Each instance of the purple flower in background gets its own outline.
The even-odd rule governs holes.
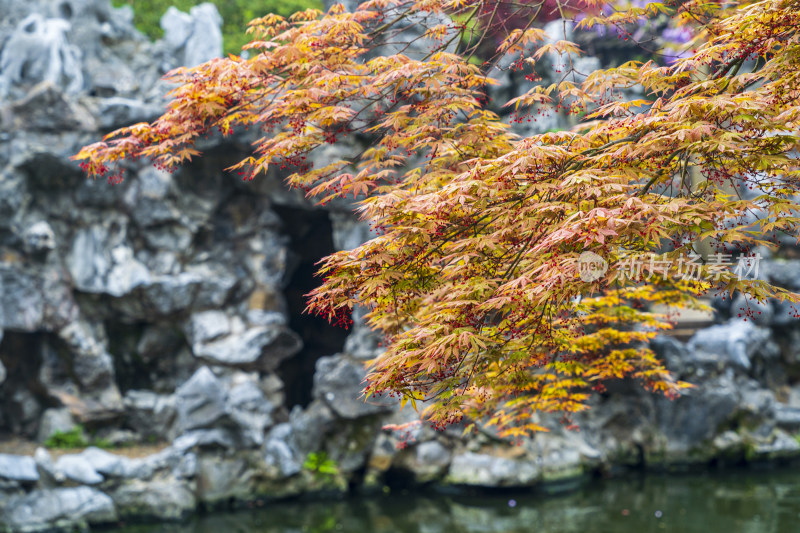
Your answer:
[[[689,55],[688,51],[680,50],[674,45],[681,45],[689,42],[693,37],[692,30],[688,27],[682,27],[676,28],[668,27],[661,34],[661,38],[666,42],[667,46],[662,52],[668,64],[672,64],[679,59]],[[621,26],[597,24],[590,29],[600,37],[605,37],[610,34],[618,36],[616,37],[630,36],[636,41],[644,39],[647,35],[649,24],[647,17],[640,17],[637,21],[638,29],[631,35]],[[631,7],[644,8],[656,0],[631,0]],[[614,13],[615,9],[612,4],[604,4],[600,12],[606,16]],[[578,22],[586,17],[586,13],[579,13],[575,20],[575,27]]]
[[[663,31],[661,36],[663,40],[668,43],[664,51],[665,60],[668,65],[675,63],[679,59],[687,57],[691,55],[689,50],[681,46],[689,42],[693,37],[691,29],[687,27],[682,27],[678,28],[668,28]]]
[[[662,38],[667,41],[683,44],[688,42],[693,38],[692,31],[687,27],[681,27],[679,28],[669,28],[665,29],[662,33]]]

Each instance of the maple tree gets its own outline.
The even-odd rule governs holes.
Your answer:
[[[352,305],[366,306],[368,325],[385,336],[386,352],[371,363],[365,394],[393,394],[412,404],[424,399],[426,419],[438,427],[466,416],[497,426],[501,435],[512,436],[540,430],[535,412],[572,413],[586,408],[587,398],[609,378],[635,378],[651,389],[674,397],[686,384],[675,381],[650,349],[647,341],[669,325],[669,317],[654,312],[652,305],[703,307],[697,298],[711,290],[798,302],[798,295],[697,258],[698,242],[715,247],[720,256],[772,245],[778,233],[797,234],[796,208],[800,57],[800,0],[612,4],[585,0],[583,8],[549,3],[587,32],[602,27],[625,39],[638,39],[636,28],[658,23],[692,37],[681,54],[654,48],[651,61],[632,61],[579,76],[569,66],[554,84],[538,86],[504,104],[515,110],[514,120],[533,120],[547,109],[586,115],[574,129],[519,138],[485,103],[490,72],[503,62],[530,74],[539,62],[558,55],[568,67],[582,52],[576,43],[550,39],[533,14],[522,24],[492,26],[498,2],[465,0],[368,0],[353,14],[336,5],[326,13],[310,10],[286,18],[270,15],[252,21],[251,58],[229,57],[169,74],[175,85],[168,110],[156,122],[122,128],[77,154],[88,174],[121,180],[120,161],[141,156],[169,169],[199,155],[193,143],[216,130],[228,135],[237,127],[261,128],[252,154],[232,168],[248,180],[276,165],[288,174],[287,182],[325,203],[348,195],[359,199],[357,211],[377,235],[355,249],[331,254],[320,267],[325,280],[310,296],[309,309],[346,323]],[[369,136],[368,146],[355,156],[314,168],[308,161],[311,151],[356,135]],[[581,253],[593,252],[609,265],[603,276],[581,276]],[[475,62],[475,35],[486,35],[503,33],[494,53]],[[426,51],[402,41],[409,24],[425,28]],[[636,253],[650,258],[634,274],[622,267]],[[692,263],[698,275],[684,276],[680,266]],[[524,2],[525,10],[538,9],[546,3]]]

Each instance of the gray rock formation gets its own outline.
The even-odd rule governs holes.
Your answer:
[[[76,423],[68,408],[51,408],[45,410],[42,414],[39,423],[37,441],[43,442],[56,433],[65,433],[71,431],[76,427]]]
[[[323,402],[338,416],[345,419],[355,419],[374,414],[391,412],[397,404],[387,399],[375,398],[364,401],[359,395],[366,373],[362,364],[341,355],[319,358],[314,376],[314,397]]]
[[[234,333],[206,342],[194,342],[192,346],[194,355],[206,363],[246,369],[267,371],[277,369],[281,361],[301,350],[303,341],[293,332],[282,325],[272,324],[272,325],[252,327],[238,333]]]
[[[452,467],[453,473],[450,477],[450,481],[461,485],[466,478],[464,470],[469,468],[469,459],[465,460],[463,456],[459,456],[458,461],[453,461],[451,449],[436,440],[422,442],[415,446],[411,447],[409,452],[398,456],[397,465],[407,471],[412,472],[416,480],[421,483],[440,480]],[[486,483],[495,486],[500,483],[497,478]]]
[[[3,329],[12,329],[26,331],[34,331],[41,327],[44,314],[44,300],[38,280],[31,276],[27,276],[16,268],[8,264],[0,266],[0,285],[2,289],[0,295],[3,312]]]
[[[770,331],[756,326],[750,321],[734,320],[724,325],[716,325],[698,332],[690,341],[687,346],[693,360],[699,363],[706,362],[713,364],[734,364],[745,370],[750,369],[752,359],[758,352],[777,352],[777,346],[770,342]]]
[[[547,416],[538,421],[552,430],[512,447],[486,429],[465,438],[457,427],[440,434],[421,424],[416,413],[392,400],[362,398],[363,361],[380,355],[379,344],[357,308],[352,333],[336,335],[303,313],[303,295],[319,282],[310,277],[315,261],[336,249],[352,249],[372,235],[343,202],[321,212],[296,192],[283,189],[278,173],[245,184],[221,170],[248,153],[250,137],[207,140],[204,158],[171,174],[130,161],[126,182],[116,185],[86,180],[69,156],[110,129],[153,118],[164,108],[162,76],[169,68],[206,61],[221,54],[216,9],[200,5],[187,14],[171,10],[163,20],[166,36],[160,43],[149,43],[132,27],[130,10],[111,8],[107,0],[32,0],[28,2],[0,2],[0,412],[0,431],[39,441],[83,423],[88,438],[160,444],[162,451],[136,459],[94,448],[53,458],[42,448],[32,457],[0,454],[0,526],[22,531],[78,528],[125,518],[179,519],[199,507],[347,489],[349,483],[377,490],[398,471],[417,482],[490,487],[528,487],[626,468],[674,468],[718,462],[742,463],[800,457],[796,435],[800,427],[800,330],[793,309],[773,302],[761,303],[747,323],[735,316],[745,301],[717,302],[721,323],[698,332],[688,343],[662,336],[652,347],[678,377],[696,385],[675,402],[654,396],[629,383],[609,382],[607,394],[593,398],[591,411],[575,417],[583,431],[569,432]],[[762,277],[791,289],[800,289],[800,261],[775,255],[763,261]],[[515,96],[533,84],[501,63],[491,75],[502,82],[495,95]],[[310,155],[321,161],[359,152],[355,143],[331,145]],[[570,125],[559,115],[517,129],[523,133]],[[544,75],[550,83],[559,65],[552,57]],[[428,44],[421,39],[409,53],[424,56]],[[402,27],[405,36],[422,35],[410,22]],[[403,432],[380,429],[387,424],[409,424]],[[324,472],[313,465],[324,459],[335,465]],[[594,69],[592,57],[580,69]],[[559,22],[549,32],[559,36]]]
[[[263,444],[266,430],[274,424],[273,415],[275,408],[267,398],[256,382],[245,374],[232,375],[229,383],[224,382],[216,377],[207,367],[202,367],[185,383],[178,388],[175,395],[175,402],[177,414],[175,432],[184,437],[181,447],[190,448],[199,445],[205,445],[215,441],[228,447],[257,447]],[[221,433],[219,428],[225,428]]]
[[[83,87],[83,78],[80,60],[80,50],[67,40],[67,33],[70,29],[70,21],[58,18],[46,18],[37,13],[33,13],[19,22],[15,30],[4,44],[0,58],[0,71],[3,75],[0,79],[0,95],[7,94],[11,85],[34,84],[43,81],[63,87],[67,93],[78,93]]]
[[[290,443],[292,439],[292,426],[287,423],[276,425],[268,435],[264,446],[265,458],[265,463],[270,467],[277,468],[279,477],[287,478],[293,476],[301,472],[303,459]]]
[[[148,473],[147,469],[142,460],[138,459],[131,459],[127,457],[114,454],[95,447],[89,447],[76,456],[83,462],[93,471],[99,475],[114,478],[126,478],[147,477]],[[58,468],[58,461],[55,466]]]
[[[40,488],[45,489],[50,489],[56,487],[57,485],[66,481],[62,473],[56,471],[54,463],[51,456],[46,449],[39,447],[34,453],[34,459],[40,478]]]
[[[454,457],[450,465],[446,481],[451,484],[492,487],[521,487],[534,485],[540,474],[539,468],[535,464],[525,460],[500,457],[488,454],[482,454],[467,452]]]
[[[197,503],[194,493],[185,481],[173,480],[161,480],[149,482],[134,480],[133,482],[123,485],[113,492],[113,499],[120,518],[127,518],[174,521],[182,519],[195,511]]]
[[[83,485],[94,485],[100,483],[104,480],[103,476],[97,472],[89,461],[82,457],[77,455],[66,455],[59,458],[55,463],[55,470],[63,475],[67,479]]]
[[[169,7],[161,20],[161,26],[164,31],[164,40],[171,52],[181,58],[181,65],[192,67],[218,57],[222,56],[222,35],[219,27],[222,21],[216,7],[210,3],[205,3],[191,8],[188,14],[180,11],[173,6]]]
[[[145,438],[155,438],[163,440],[170,440],[175,437],[175,422],[177,414],[176,404],[177,400],[176,395],[162,395],[146,390],[132,390],[127,392],[124,399],[126,424],[136,431],[137,433]]]
[[[202,367],[185,383],[176,391],[178,420],[180,433],[195,429],[212,427],[216,423],[225,417],[225,391],[221,382],[207,367]]]
[[[22,533],[64,528],[65,529],[86,528],[90,525],[107,524],[117,521],[118,517],[113,502],[109,496],[95,489],[87,487],[76,487],[47,490],[37,490],[24,495],[12,496],[6,503],[0,521],[13,531]]]
[[[5,454],[0,454],[0,477],[6,480],[18,482],[35,482],[39,480],[39,476],[34,459],[30,457]]]

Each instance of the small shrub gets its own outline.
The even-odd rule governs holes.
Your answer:
[[[77,425],[67,431],[56,431],[47,438],[43,444],[46,448],[55,449],[66,449],[85,448],[89,446],[94,446],[103,449],[107,449],[118,448],[110,440],[103,438],[95,438],[93,435],[90,440],[86,440],[84,427]]]
[[[47,448],[58,449],[67,449],[88,447],[89,443],[84,439],[84,430],[82,426],[78,425],[67,431],[56,431],[52,434],[44,441],[44,446]]]
[[[320,477],[337,475],[339,471],[336,461],[328,457],[327,453],[323,451],[319,452],[311,452],[307,457],[302,467]]]

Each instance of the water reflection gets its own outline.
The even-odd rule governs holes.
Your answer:
[[[610,533],[680,532],[685,533],[793,533],[800,530],[800,470],[778,472],[739,472],[722,475],[664,476],[650,475],[642,478],[617,480],[594,484],[576,493],[555,497],[532,493],[509,493],[488,496],[394,495],[378,498],[364,498],[341,502],[293,502],[275,503],[263,509],[198,517],[186,524],[144,525],[116,530],[125,533],[319,533],[342,531],[352,533]]]

